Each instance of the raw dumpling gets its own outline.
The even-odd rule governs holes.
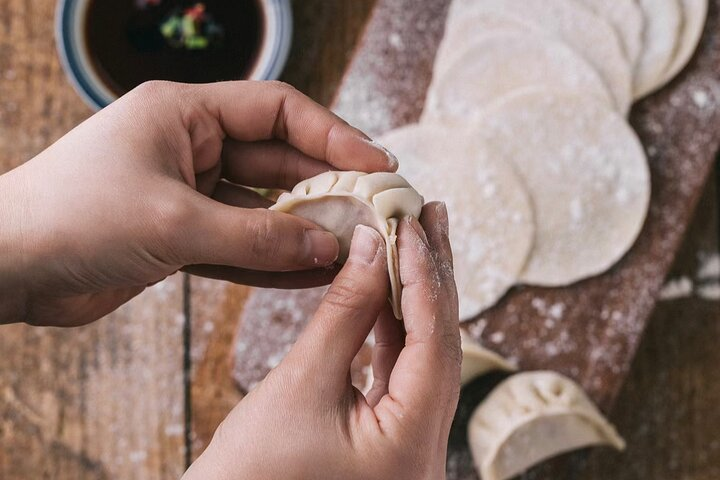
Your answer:
[[[461,329],[460,331],[462,354],[463,352],[461,371],[461,385],[465,385],[474,379],[488,372],[497,370],[510,371],[515,371],[516,367],[504,358],[488,349],[485,348],[471,338],[467,332]]]
[[[622,451],[626,444],[613,427],[603,416],[578,385],[568,378],[554,372],[538,371],[514,375],[497,386],[473,413],[468,426],[468,439],[474,462],[483,480],[504,480],[515,476],[541,461],[565,452],[593,445],[608,445]]]
[[[401,319],[401,288],[396,241],[398,220],[407,216],[419,217],[424,202],[423,197],[399,174],[381,172],[373,173],[329,171],[298,183],[291,192],[282,194],[271,209],[306,218],[336,235],[340,246],[339,261],[344,262],[349,254],[350,246],[355,227],[360,224],[372,227],[382,234],[386,241],[387,261],[391,287],[391,301],[396,318]]]

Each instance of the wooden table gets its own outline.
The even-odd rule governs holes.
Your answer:
[[[204,448],[218,422],[241,397],[230,381],[230,363],[226,355],[247,288],[176,276],[153,288],[97,324],[76,330],[34,329],[23,326],[0,327],[0,479],[179,478],[188,463]],[[691,296],[660,303],[644,339],[631,375],[617,403],[613,417],[630,446],[623,457],[600,451],[592,453],[585,479],[720,479],[720,377],[717,366],[720,362],[720,303]],[[54,2],[47,0],[0,0],[0,173],[27,160],[91,114],[66,82],[55,53],[53,34]],[[296,0],[296,39],[284,78],[322,103],[329,103],[372,4],[373,0]],[[694,277],[698,268],[698,253],[718,252],[718,182],[715,174],[700,205],[696,219],[672,275]]]

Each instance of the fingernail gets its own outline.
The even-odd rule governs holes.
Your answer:
[[[332,264],[337,260],[339,252],[339,246],[337,238],[332,233],[320,230],[307,230],[305,233],[305,250],[310,264],[320,266],[326,266]]]
[[[384,153],[387,159],[387,163],[390,170],[396,171],[399,165],[399,162],[396,156],[392,153],[386,148],[372,139],[368,139],[363,140],[367,143]]]
[[[372,263],[375,259],[379,250],[381,237],[373,228],[362,225],[357,225],[354,231],[350,252],[350,257],[368,264]]]
[[[424,230],[417,219],[411,216],[406,217],[406,221],[408,224],[414,231],[417,235],[423,242],[427,247],[429,244],[428,240]]]

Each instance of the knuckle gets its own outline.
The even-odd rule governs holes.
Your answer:
[[[271,87],[283,92],[292,94],[297,91],[295,87],[285,82],[277,80],[274,80],[267,83],[271,86]]]
[[[163,97],[177,84],[169,81],[157,80],[151,80],[143,83],[134,88],[131,93],[136,97],[145,100],[151,100]]]
[[[256,218],[250,224],[250,250],[251,254],[258,257],[283,260],[287,258],[286,245],[302,245],[301,232],[290,228],[280,229],[274,220],[271,212],[264,210],[256,210]]]
[[[336,309],[342,310],[346,312],[357,313],[363,310],[364,306],[363,295],[358,291],[358,287],[352,279],[348,276],[339,276],[331,285],[323,300],[326,304]]]
[[[192,261],[192,259],[181,259],[179,253],[181,246],[186,244],[189,228],[195,220],[196,216],[193,208],[189,203],[176,200],[172,201],[165,199],[155,199],[153,203],[154,215],[150,216],[153,227],[158,237],[158,242],[162,247],[160,251],[164,252],[164,256],[168,256],[167,260],[176,263],[184,261]]]

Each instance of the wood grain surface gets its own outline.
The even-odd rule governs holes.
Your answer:
[[[0,479],[170,479],[179,477],[186,464],[186,440],[193,458],[202,450],[218,422],[241,397],[230,377],[230,353],[247,288],[211,281],[173,277],[93,326],[64,331],[16,326],[0,327]],[[612,416],[630,446],[622,457],[604,450],[591,453],[581,474],[568,470],[565,478],[584,478],[592,480],[674,478],[688,480],[714,480],[720,477],[720,417],[717,406],[720,401],[720,350],[716,347],[720,333],[720,303],[693,295],[659,303]],[[53,35],[54,2],[47,0],[0,0],[0,173],[26,161],[90,114],[65,80],[55,54]],[[329,104],[374,1],[368,0],[295,0],[296,38],[285,78],[321,102]],[[718,201],[716,180],[709,186],[670,277],[697,275],[699,255],[718,251]]]
[[[0,328],[0,479],[52,479],[178,478],[185,469],[185,449],[183,359],[182,333],[184,321],[181,276],[176,276],[148,290],[127,305],[92,326],[70,330],[8,326]],[[2,0],[0,6],[0,174],[30,158],[91,114],[72,89],[65,78],[56,55],[53,32],[55,2],[48,0]]]

